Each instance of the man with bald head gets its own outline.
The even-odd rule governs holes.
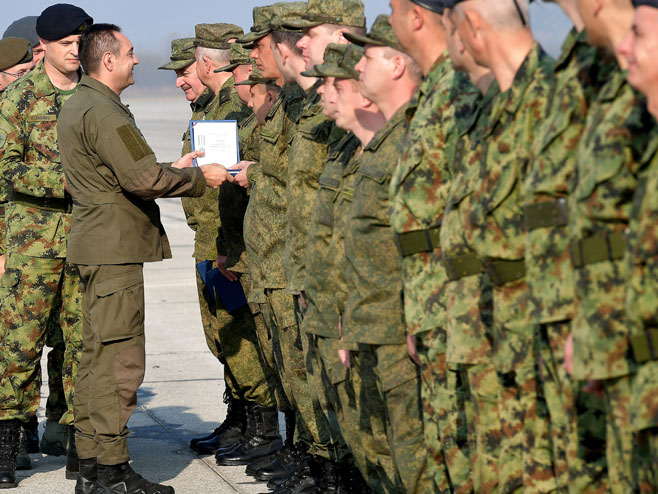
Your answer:
[[[456,274],[458,278],[484,270],[493,283],[493,348],[492,361],[498,378],[501,394],[499,414],[503,433],[498,461],[498,489],[502,492],[513,492],[516,488],[528,492],[552,492],[557,488],[550,449],[545,403],[538,392],[537,357],[533,349],[536,326],[527,309],[527,286],[525,260],[525,232],[522,199],[525,193],[525,181],[532,143],[537,139],[542,120],[550,103],[550,83],[553,61],[534,40],[530,29],[528,2],[524,0],[503,0],[495,2],[473,0],[453,3],[455,22],[465,47],[477,63],[491,70],[501,91],[495,98],[480,146],[482,169],[475,184],[471,207],[462,218],[465,237],[475,256],[469,257]],[[564,142],[557,139],[551,145],[563,146]],[[477,308],[478,300],[472,300],[473,308]]]

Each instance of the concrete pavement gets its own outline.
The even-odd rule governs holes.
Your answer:
[[[213,456],[200,457],[188,448],[189,439],[212,431],[224,416],[226,407],[222,401],[224,386],[222,367],[207,349],[203,334],[198,306],[194,274],[194,262],[191,256],[193,248],[193,234],[186,225],[179,198],[159,200],[163,222],[172,246],[173,259],[145,265],[146,319],[146,378],[139,392],[138,407],[129,424],[131,432],[129,443],[134,469],[150,480],[174,486],[177,494],[251,493],[267,492],[265,485],[244,474],[244,467],[218,467]],[[73,494],[74,481],[65,480],[65,457],[48,457],[40,455],[31,455],[33,466],[31,471],[18,472],[20,480],[18,488],[4,492],[27,494]],[[42,388],[42,406],[39,413],[41,434],[45,418],[43,414],[47,387]]]

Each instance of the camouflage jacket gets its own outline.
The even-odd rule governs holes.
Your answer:
[[[248,265],[253,271],[255,287],[259,289],[277,288],[281,289],[286,288],[287,280],[284,265],[285,239],[287,219],[286,215],[287,205],[285,193],[288,175],[288,149],[304,100],[304,93],[297,84],[289,84],[284,87],[267,116],[265,125],[261,129],[260,136],[261,140],[260,155],[258,164],[260,175],[251,194],[245,218],[244,231]]]
[[[658,310],[656,304],[658,297],[658,194],[654,194],[658,187],[658,129],[654,126],[653,135],[642,161],[649,164],[640,175],[638,186],[636,190],[631,216],[629,240],[629,249],[626,256],[630,275],[627,289],[625,306],[629,321],[629,338],[637,366],[636,373],[633,379],[631,410],[631,427],[636,431],[658,426],[658,408],[655,400],[657,388],[658,365],[656,361],[658,346],[657,332],[658,326]]]
[[[409,124],[409,130],[402,148],[404,152],[390,182],[391,210],[391,227],[398,236],[398,244],[408,238],[401,234],[413,232],[429,232],[440,227],[451,181],[450,164],[454,156],[459,133],[456,124],[456,117],[463,115],[470,115],[479,93],[466,76],[454,70],[448,54],[444,53],[437,60],[409,104],[406,114]],[[413,334],[445,326],[445,300],[442,287],[446,279],[445,271],[440,261],[440,245],[438,240],[421,252],[414,252],[402,257],[404,288],[404,309],[408,332]]]
[[[488,119],[493,103],[499,92],[498,83],[494,81],[469,118],[463,117],[457,119],[457,125],[460,132],[460,138],[453,163],[452,180],[440,232],[440,241],[444,265],[448,264],[448,259],[463,255],[474,254],[465,238],[462,217],[466,217],[472,208],[473,193],[478,182],[482,166],[482,147],[480,140],[488,124]],[[491,357],[491,347],[489,339],[491,335],[492,301],[492,284],[487,275],[478,270],[475,274],[448,281],[444,286],[447,309],[446,325],[447,331],[447,361],[453,363],[478,364],[488,362]]]
[[[329,151],[329,140],[334,129],[339,130],[341,135],[345,133],[334,126],[333,122],[322,114],[322,108],[317,90],[322,81],[319,81],[308,90],[304,106],[300,114],[296,129],[289,150],[289,169],[286,193],[288,206],[285,257],[289,292],[298,293],[303,289],[306,273],[305,248],[308,231],[318,186],[318,178],[326,165]]]
[[[494,364],[500,372],[509,372],[524,358],[532,342],[533,332],[527,312],[527,287],[524,276],[525,234],[523,203],[525,192],[524,181],[530,156],[530,147],[535,140],[550,103],[550,80],[553,68],[553,61],[536,42],[518,71],[510,88],[496,97],[482,140],[482,157],[483,169],[475,188],[472,207],[462,219],[467,240],[494,283]]]
[[[575,312],[573,320],[574,336],[574,376],[578,379],[603,379],[626,375],[630,369],[626,357],[628,349],[627,322],[623,308],[627,274],[623,260],[625,241],[624,233],[629,224],[633,195],[636,189],[642,159],[647,147],[649,135],[645,130],[654,124],[645,109],[645,101],[629,86],[624,72],[618,68],[612,75],[590,108],[582,138],[577,149],[574,184],[568,199],[568,225],[571,242],[572,259],[575,265]],[[589,253],[592,243],[597,251],[610,250],[598,263]]]
[[[243,273],[248,272],[246,261],[246,255],[243,232],[244,217],[249,199],[248,191],[236,184],[227,182],[221,185],[219,195],[220,237],[226,241],[218,247],[218,253],[227,257],[226,267],[236,272]],[[260,131],[255,115],[251,113],[247,118],[239,122],[239,139],[241,160],[258,161],[258,138]]]
[[[45,71],[42,61],[34,70],[19,80],[2,94],[0,116],[0,140],[3,144],[0,162],[0,173],[14,192],[28,197],[60,200],[65,199],[64,175],[57,143],[57,119],[63,103],[77,90],[62,91],[54,87]],[[6,251],[33,257],[66,258],[66,242],[71,226],[71,213],[62,208],[38,207],[16,197],[5,206],[6,227]]]
[[[545,323],[570,319],[573,314],[573,269],[569,253],[566,210],[566,198],[573,173],[576,149],[584,127],[587,111],[587,92],[592,88],[582,86],[593,81],[587,74],[599,72],[600,60],[596,57],[597,49],[589,46],[582,35],[573,30],[564,42],[562,54],[555,65],[555,72],[552,82],[550,104],[532,149],[532,154],[525,183],[526,193],[524,206],[526,225],[526,274],[529,292],[528,307],[534,322]]]
[[[220,219],[217,208],[218,204],[219,189],[208,188],[207,192],[200,198],[186,199],[184,203],[186,208],[194,218],[193,223],[196,223],[195,236],[195,248],[193,256],[197,259],[210,260],[216,260],[220,246],[225,240],[219,235],[220,229]],[[233,88],[234,80],[232,76],[223,85],[218,96],[211,101],[205,113],[206,120],[232,120],[241,121],[249,115],[250,111],[240,100],[237,91]],[[226,250],[225,245],[220,248]]]
[[[404,322],[402,299],[402,267],[390,221],[389,186],[408,127],[405,105],[395,113],[382,129],[377,133],[364,149],[356,175],[352,204],[345,221],[345,277],[347,285],[347,298],[342,326],[344,341],[372,344],[400,344],[406,342],[406,328]]]
[[[318,180],[318,189],[305,250],[307,271],[304,284],[304,292],[308,308],[303,321],[303,328],[306,332],[327,337],[338,337],[338,324],[339,312],[336,297],[338,290],[337,283],[345,265],[344,248],[342,234],[340,240],[334,238],[338,232],[338,224],[343,222],[337,215],[337,206],[344,177],[353,157],[360,146],[359,140],[351,133],[346,135],[332,150],[328,161]]]

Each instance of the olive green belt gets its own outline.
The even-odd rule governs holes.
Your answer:
[[[611,233],[597,233],[579,241],[573,242],[570,248],[570,253],[574,267],[581,268],[587,265],[604,261],[613,261],[623,258],[626,250],[626,239],[623,233],[619,232]]]
[[[525,277],[526,273],[525,263],[522,259],[517,261],[511,260],[491,259],[483,262],[484,271],[488,273],[493,283],[498,286],[501,286]]]
[[[443,263],[448,277],[450,281],[456,281],[463,278],[477,274],[482,272],[483,268],[482,264],[477,256],[472,253],[467,253],[453,256],[448,255],[443,256]]]
[[[431,252],[440,245],[440,227],[435,227],[430,229],[417,231],[408,232],[400,234],[396,234],[396,243],[403,258],[404,257],[423,252]]]
[[[644,333],[638,334],[632,334],[629,338],[635,361],[640,364],[650,361],[658,360],[658,328],[647,328]]]
[[[562,198],[557,200],[537,203],[524,206],[524,213],[526,230],[531,231],[540,228],[560,226],[565,226],[567,223],[567,210],[566,199]]]
[[[64,212],[69,214],[72,210],[72,206],[73,204],[71,199],[65,199],[45,197],[36,197],[14,191],[12,197],[12,201],[18,204],[28,207],[33,207],[49,211]]]

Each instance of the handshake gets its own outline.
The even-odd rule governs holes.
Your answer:
[[[202,165],[199,167],[203,173],[207,186],[213,188],[217,188],[225,182],[232,182],[236,181],[239,185],[246,187],[246,174],[244,172],[252,162],[242,161],[236,164],[230,169],[242,171],[238,175],[237,180],[233,177],[225,166],[216,163],[212,164]],[[172,167],[181,169],[193,166],[193,160],[198,157],[203,156],[205,152],[199,151],[194,151],[184,155],[178,160],[172,164]],[[244,179],[239,175],[245,175]]]

